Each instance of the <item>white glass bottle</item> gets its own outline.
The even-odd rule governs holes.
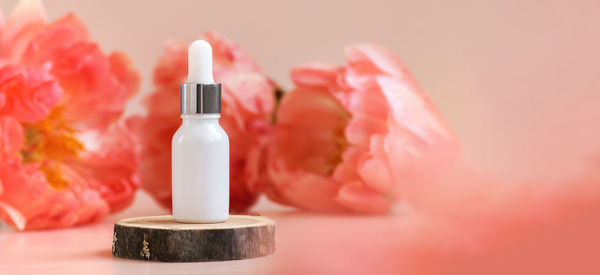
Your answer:
[[[206,223],[221,222],[227,220],[229,212],[229,142],[227,134],[219,124],[219,120],[221,108],[221,85],[213,82],[212,73],[212,52],[209,44],[204,41],[194,41],[188,51],[188,82],[181,85],[180,90],[180,96],[182,124],[173,137],[172,144],[172,196],[173,216],[176,221],[190,223]]]

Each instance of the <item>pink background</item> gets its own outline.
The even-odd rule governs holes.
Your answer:
[[[71,10],[85,21],[95,39],[107,50],[119,49],[130,55],[144,76],[143,93],[149,92],[151,71],[166,39],[175,38],[191,41],[207,30],[216,30],[239,42],[258,62],[265,72],[286,88],[291,88],[288,73],[291,67],[310,61],[321,61],[339,64],[343,61],[343,47],[351,43],[368,42],[387,46],[400,56],[445,115],[462,142],[468,159],[484,169],[503,172],[526,166],[523,172],[541,172],[555,166],[554,159],[569,160],[560,165],[572,167],[571,161],[587,151],[600,151],[598,143],[592,144],[600,135],[599,127],[591,127],[600,117],[600,112],[594,110],[600,100],[600,79],[597,75],[600,58],[598,33],[600,1],[537,1],[533,0],[485,1],[460,0],[456,1],[327,1],[317,0],[295,1],[262,0],[252,1],[118,1],[114,0],[96,1],[56,0],[45,2],[51,20]],[[1,7],[6,11],[14,4],[15,0],[0,0]],[[568,133],[569,139],[553,138]],[[141,109],[133,103],[132,110]]]
[[[256,59],[265,72],[286,89],[292,87],[288,75],[290,68],[306,62],[317,61],[342,64],[344,45],[363,42],[376,43],[390,48],[400,56],[446,117],[462,142],[467,160],[482,169],[497,172],[515,172],[514,176],[555,176],[576,171],[577,161],[587,152],[600,152],[600,129],[597,125],[600,118],[600,80],[597,67],[600,62],[600,39],[598,35],[600,2],[591,0],[575,1],[537,1],[533,0],[481,1],[458,0],[454,1],[330,1],[316,0],[294,1],[263,0],[247,1],[176,1],[112,0],[96,1],[55,0],[44,2],[51,20],[71,10],[84,20],[93,36],[107,51],[119,49],[131,56],[144,78],[142,94],[149,93],[152,68],[167,38],[176,38],[191,41],[207,30],[216,30],[235,40]],[[6,13],[15,4],[16,0],[0,0],[0,5]],[[140,112],[139,100],[130,105],[130,112]]]

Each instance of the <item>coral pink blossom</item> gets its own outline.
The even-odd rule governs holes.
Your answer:
[[[325,218],[302,214],[278,221],[278,229],[286,234],[278,240],[278,252],[274,257],[274,274],[516,274],[597,274],[600,269],[597,252],[600,241],[598,233],[600,229],[600,163],[591,163],[589,171],[583,174],[559,180],[536,179],[531,181],[507,180],[502,176],[494,176],[475,173],[470,168],[458,166],[444,174],[442,180],[437,180],[426,186],[420,186],[422,193],[410,199],[414,207],[400,209],[391,215],[379,217],[348,217]]]
[[[222,112],[220,122],[229,135],[230,143],[230,207],[232,211],[243,211],[253,204],[266,183],[263,154],[275,104],[275,86],[260,70],[253,60],[233,42],[216,33],[210,32],[203,37],[213,47],[213,68],[215,81],[222,83]],[[138,126],[143,147],[141,168],[142,186],[163,206],[171,208],[171,138],[181,123],[179,108],[179,84],[186,81],[187,71],[187,43],[171,41],[167,43],[165,52],[159,60],[154,73],[155,91],[144,101],[149,113],[143,118],[138,117],[131,120]]]
[[[397,57],[385,49],[369,45],[358,45],[346,48],[348,66],[339,68],[323,64],[310,64],[294,69],[291,76],[297,88],[284,97],[279,110],[269,146],[268,170],[272,183],[267,190],[267,195],[277,202],[317,211],[375,213],[386,212],[410,185],[421,183],[427,174],[433,173],[456,151],[457,145],[453,136],[428,98],[406,71]]]
[[[118,211],[130,204],[139,185],[137,173],[139,154],[135,138],[119,119],[122,114],[126,102],[138,89],[139,75],[131,66],[129,59],[121,53],[104,54],[96,43],[91,40],[84,25],[77,17],[69,14],[51,23],[47,22],[43,8],[38,1],[21,1],[4,23],[0,23],[0,218],[20,230],[67,227],[101,220],[110,213]]]

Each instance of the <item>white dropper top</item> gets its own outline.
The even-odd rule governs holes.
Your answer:
[[[210,84],[214,84],[212,69],[212,49],[209,43],[203,40],[196,40],[189,46],[188,51],[188,78],[187,83]]]

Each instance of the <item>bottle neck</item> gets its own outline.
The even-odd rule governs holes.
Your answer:
[[[203,124],[210,123],[214,123],[218,124],[218,119],[220,118],[220,114],[182,114],[181,116],[183,125]]]

